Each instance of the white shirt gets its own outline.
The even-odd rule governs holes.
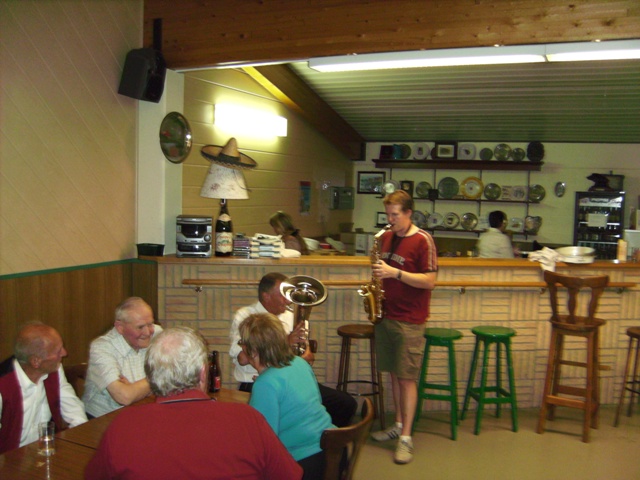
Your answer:
[[[96,339],[91,343],[87,373],[83,398],[87,413],[96,417],[101,416],[122,407],[122,405],[115,401],[108,392],[107,386],[119,379],[121,375],[127,378],[132,383],[145,378],[144,363],[147,348],[137,350],[131,347],[120,333],[114,327],[106,334]],[[163,330],[159,325],[154,324],[154,337]]]
[[[235,366],[234,371],[234,377],[239,382],[253,382],[258,373],[251,365],[241,366],[238,362],[237,358],[242,349],[237,343],[240,339],[239,330],[240,323],[252,314],[260,314],[269,313],[259,301],[254,304],[246,307],[241,308],[235,313],[230,330],[230,348],[229,353]],[[288,335],[293,329],[294,319],[293,312],[287,310],[277,318],[282,322],[286,332]]]
[[[503,233],[499,229],[493,228],[489,228],[489,230],[481,235],[477,243],[478,252],[478,256],[482,258],[514,258],[513,247],[509,236]]]
[[[21,390],[23,402],[23,423],[19,447],[38,440],[38,423],[50,421],[52,415],[49,407],[43,382],[47,379],[49,375],[43,375],[35,384],[31,381],[22,368],[18,361],[14,359],[14,368]],[[74,389],[68,382],[64,373],[62,365],[58,369],[60,388],[60,406],[63,419],[72,427],[85,423],[87,419],[82,401],[76,396]],[[0,417],[2,412],[2,398],[0,394]]]

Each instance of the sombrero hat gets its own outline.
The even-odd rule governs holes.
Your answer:
[[[201,155],[207,159],[220,165],[225,167],[237,169],[249,169],[254,168],[258,165],[253,159],[246,155],[239,152],[236,139],[232,137],[224,147],[212,145],[207,145],[201,148]]]

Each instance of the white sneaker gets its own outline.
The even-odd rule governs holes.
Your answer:
[[[376,431],[378,432],[371,433],[371,437],[375,440],[380,442],[399,438],[401,432],[401,428],[394,424],[394,425],[384,430]]]
[[[413,457],[413,445],[411,440],[400,439],[397,445],[394,456],[394,462],[398,464],[406,464],[412,461]]]

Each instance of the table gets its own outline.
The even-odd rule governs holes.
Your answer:
[[[65,480],[83,478],[85,468],[98,446],[104,432],[121,410],[120,409],[103,416],[96,418],[76,427],[65,430],[56,434],[56,453],[50,457],[44,457],[38,454],[38,441],[0,455],[0,479],[45,479],[52,478]],[[246,392],[222,388],[219,392],[210,395],[218,401],[236,403],[248,403],[250,394]],[[154,402],[155,397],[149,396],[133,405],[141,405]]]

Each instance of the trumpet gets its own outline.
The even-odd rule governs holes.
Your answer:
[[[293,311],[294,315],[294,327],[303,322],[307,322],[312,308],[324,302],[327,297],[327,290],[323,283],[313,277],[307,276],[293,276],[284,281],[280,285],[280,293],[292,304],[286,308]],[[303,355],[307,348],[307,343],[311,348],[312,352],[316,352],[313,343],[305,338],[305,341],[297,344],[293,349],[297,355]]]

